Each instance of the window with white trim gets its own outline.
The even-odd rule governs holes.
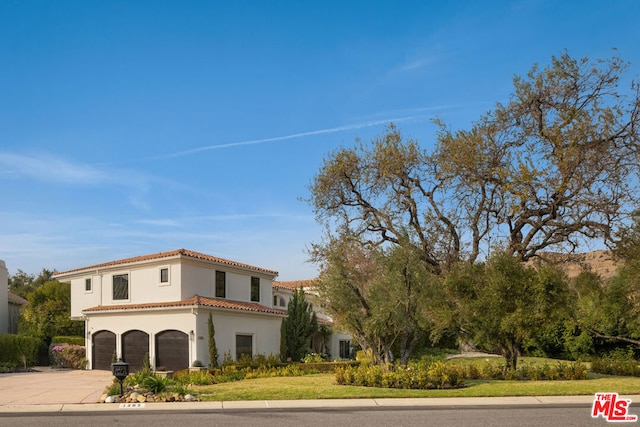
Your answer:
[[[237,361],[241,359],[244,354],[249,357],[253,357],[253,336],[244,334],[236,334],[236,359]]]
[[[260,278],[256,277],[251,277],[251,293],[250,297],[252,302],[259,302],[260,300]]]
[[[215,271],[215,297],[220,298],[226,298],[226,273],[222,271]]]
[[[170,281],[169,271],[169,267],[164,267],[160,268],[160,284],[163,285],[168,285]]]
[[[90,278],[85,278],[85,292],[91,292],[92,290],[92,279]]]
[[[129,300],[129,274],[118,274],[113,276],[112,287],[112,298],[115,302],[115,300]]]

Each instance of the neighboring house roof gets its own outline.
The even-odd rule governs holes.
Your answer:
[[[314,285],[316,279],[306,279],[308,280],[286,281],[273,281],[273,289],[282,289],[289,290],[293,291],[298,289],[301,287],[306,291]]]
[[[8,294],[8,302],[11,303],[19,305],[24,305],[29,304],[27,300],[21,297],[10,292]]]
[[[122,266],[141,262],[161,259],[182,257],[195,259],[242,268],[259,272],[271,274],[275,276],[280,274],[276,271],[262,268],[209,255],[185,249],[177,249],[177,250],[133,257],[85,267],[61,272],[56,272],[53,277],[58,277],[84,271],[118,266]]]
[[[185,307],[200,306],[252,312],[282,315],[287,315],[286,310],[269,307],[256,303],[206,297],[195,295],[193,297],[180,301],[151,303],[96,306],[82,310],[86,313],[90,312],[92,313],[110,311],[155,309],[164,308]]]

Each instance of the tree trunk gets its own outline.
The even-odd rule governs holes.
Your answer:
[[[409,340],[410,332],[405,332],[402,337],[400,345],[400,362],[403,366],[407,365],[413,351],[424,335],[426,333],[423,331],[419,331],[421,332],[416,333],[410,341]]]
[[[517,344],[509,343],[501,346],[501,353],[504,358],[506,363],[505,368],[505,373],[509,371],[517,369],[517,361],[520,354]]]

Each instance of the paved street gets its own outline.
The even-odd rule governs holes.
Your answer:
[[[485,408],[467,407],[416,408],[412,407],[400,408],[395,407],[375,408],[333,408],[317,409],[299,408],[277,409],[196,410],[190,411],[177,410],[169,412],[161,411],[113,411],[93,413],[83,413],[25,414],[9,415],[0,413],[0,424],[14,426],[37,427],[42,425],[45,415],[47,427],[63,427],[79,425],[104,426],[123,426],[140,427],[144,426],[199,425],[221,425],[227,427],[262,427],[267,426],[290,427],[306,426],[313,427],[367,425],[367,427],[414,426],[460,427],[469,426],[498,427],[554,427],[559,426],[574,427],[602,426],[608,424],[602,419],[591,419],[590,414],[590,407],[582,405],[578,407],[570,405],[545,407],[537,406],[493,406]]]

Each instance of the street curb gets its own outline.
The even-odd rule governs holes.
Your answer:
[[[109,404],[103,403],[69,404],[17,405],[16,404],[0,406],[0,414],[33,413],[58,413],[103,412],[152,411],[209,411],[253,409],[279,410],[284,409],[313,409],[368,408],[427,408],[513,406],[591,405],[594,397],[590,395],[584,396],[536,396],[514,397],[477,397],[455,398],[390,398],[368,399],[329,399],[307,400],[241,401],[152,403],[144,404]],[[640,402],[640,395],[626,395],[621,397],[630,399],[634,402]]]

